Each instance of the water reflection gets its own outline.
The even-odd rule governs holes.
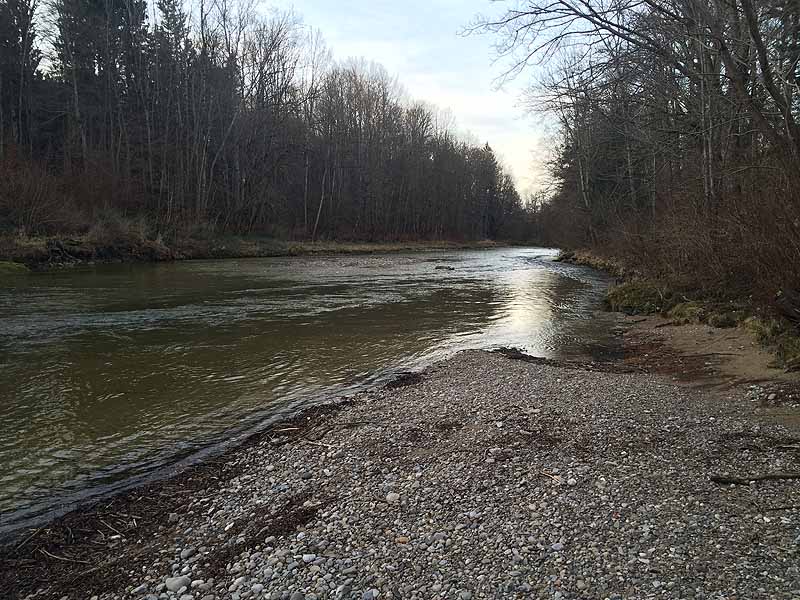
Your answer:
[[[103,267],[42,274],[20,279],[0,292],[0,531],[91,493],[107,491],[250,428],[283,411],[376,382],[395,369],[418,368],[460,349],[512,345],[546,356],[575,352],[608,340],[609,327],[591,316],[606,282],[588,271],[551,262],[553,252],[539,249],[358,257],[322,257]],[[444,263],[454,270],[435,270]]]

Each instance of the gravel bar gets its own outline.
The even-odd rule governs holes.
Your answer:
[[[800,480],[788,478],[728,486],[712,482],[717,474],[743,478],[800,472],[800,439],[783,426],[758,422],[751,391],[744,387],[721,392],[681,386],[659,375],[605,372],[511,360],[501,354],[464,352],[397,388],[365,392],[346,405],[304,425],[285,427],[228,456],[223,472],[230,476],[212,491],[194,490],[147,540],[121,539],[114,552],[124,557],[130,544],[138,548],[124,577],[96,581],[79,597],[181,600],[442,598],[465,600],[484,598],[706,598],[711,599],[800,598]],[[43,580],[39,597],[63,597]]]

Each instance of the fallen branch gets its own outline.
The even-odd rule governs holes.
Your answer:
[[[787,473],[776,473],[750,476],[748,477],[741,477],[722,475],[711,475],[710,480],[715,483],[729,485],[727,484],[738,485],[748,485],[752,482],[758,481],[777,480],[789,480],[800,479],[800,472],[789,472]]]

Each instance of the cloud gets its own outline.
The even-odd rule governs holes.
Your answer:
[[[526,82],[520,80],[512,81],[497,90],[497,80],[503,73],[503,65],[493,64],[491,36],[462,34],[478,13],[499,9],[485,0],[390,0],[305,0],[300,4],[293,4],[291,0],[276,0],[275,6],[282,10],[294,9],[307,24],[321,31],[336,58],[360,57],[382,64],[390,74],[394,75],[413,98],[451,109],[459,128],[470,133],[481,142],[488,142],[511,171],[522,191],[536,187],[540,174],[544,135],[540,127],[526,118],[518,102]]]

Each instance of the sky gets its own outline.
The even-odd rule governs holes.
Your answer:
[[[485,0],[268,0],[270,5],[281,10],[293,10],[307,25],[320,31],[336,60],[359,57],[382,64],[390,74],[398,77],[400,83],[412,98],[451,109],[459,132],[469,134],[481,144],[488,142],[514,177],[521,193],[539,188],[541,181],[541,166],[546,154],[544,128],[538,117],[526,114],[520,98],[529,78],[524,75],[498,88],[498,80],[505,71],[504,63],[496,61],[493,46],[495,39],[487,34],[463,35],[478,14],[497,17],[502,11],[504,4]]]

